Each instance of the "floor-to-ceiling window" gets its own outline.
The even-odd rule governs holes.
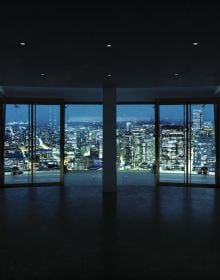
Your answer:
[[[215,184],[216,164],[216,145],[215,122],[215,108],[214,104],[187,104],[183,105],[159,105],[159,182],[176,183],[201,184]]]
[[[155,110],[153,104],[122,104],[117,106],[117,129],[116,133],[117,153],[117,185],[141,185],[154,184],[155,164]]]
[[[159,113],[159,151],[159,178],[160,182],[167,182],[184,183],[186,179],[185,177],[186,173],[186,137],[187,130],[186,127],[186,114],[184,105],[161,105]]]
[[[189,106],[189,112],[190,128],[189,134],[190,138],[189,145],[189,183],[210,184],[215,184],[216,160],[215,121],[215,108],[213,104],[193,104]]]
[[[69,183],[84,185],[101,185],[102,181],[103,146],[103,120],[102,105],[98,104],[67,104],[65,107],[65,142],[64,151],[65,155],[64,164],[66,172],[66,178]]]
[[[60,122],[60,105],[48,105],[34,105],[34,130],[33,137],[34,135],[33,154],[33,166],[34,182],[38,183],[41,182],[60,182],[60,143],[61,137]]]
[[[5,184],[18,184],[31,183],[32,178],[31,175],[31,136],[31,109],[30,105],[26,104],[6,104],[4,109],[5,117],[4,149],[4,180]]]
[[[156,126],[159,129],[155,131],[155,106],[151,104],[117,104],[117,130],[116,134],[117,152],[117,185],[154,185],[154,180],[156,169],[155,161],[158,162],[158,178],[160,183],[173,183],[210,185],[216,183],[216,105],[203,103],[181,104],[168,104],[158,103],[158,121]],[[4,168],[4,183],[8,185],[39,183],[46,183],[61,182],[61,156],[62,142],[61,115],[60,104],[14,104],[4,104],[4,142],[4,158],[3,162]],[[103,119],[102,114],[103,106],[99,104],[66,104],[64,130],[65,130],[64,147],[65,152],[64,167],[66,177],[72,184],[101,185],[102,177],[103,131]],[[158,161],[155,158],[155,150],[158,145]],[[155,135],[158,135],[158,141],[155,146]]]
[[[4,110],[5,117],[4,146],[4,184],[19,184],[44,183],[60,182],[60,132],[60,105],[46,105],[24,104],[6,104]]]

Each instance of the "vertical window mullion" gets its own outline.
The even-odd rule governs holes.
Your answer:
[[[0,148],[0,152],[2,156],[1,155],[0,166],[0,185],[1,187],[4,183],[4,152],[5,132],[4,134],[5,126],[5,104],[0,104],[0,116],[1,120],[0,121],[0,139],[1,143]]]
[[[185,144],[184,142],[184,151],[185,155],[184,155],[186,162],[184,170],[184,184],[188,184],[188,166],[189,162],[188,155],[188,142],[189,138],[188,127],[188,105],[186,104],[183,106],[185,107],[184,110],[184,125],[185,129],[184,136],[185,139],[184,140]]]
[[[160,133],[159,128],[160,130],[159,123],[159,105],[157,104],[155,104],[155,154],[156,172],[156,184],[158,184],[160,180],[160,176],[159,172],[160,168],[160,137]]]
[[[32,107],[36,106],[32,104],[30,105],[29,105],[31,110],[30,111],[30,135],[31,151],[31,183],[33,186],[33,160],[34,154],[33,149],[34,141],[33,143],[34,139],[34,134],[33,136],[34,132],[34,108]]]
[[[219,133],[220,129],[219,128],[219,124],[220,124],[218,120],[219,120],[219,103],[215,104],[214,105],[214,122],[215,140],[215,183],[218,187],[219,183],[219,165],[219,152],[220,150],[218,145],[219,141]]]
[[[65,104],[61,104],[60,107],[60,169],[61,167],[60,174],[60,182],[63,186],[64,180],[64,145],[65,129],[64,131],[65,123]]]

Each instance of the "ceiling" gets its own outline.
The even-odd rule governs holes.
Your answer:
[[[165,87],[216,86],[220,84],[220,38],[219,34],[220,26],[219,7],[200,3],[196,4],[191,1],[178,2],[174,5],[168,4],[166,0],[162,3],[142,5],[127,3],[123,5],[103,2],[103,4],[85,3],[83,0],[81,4],[72,4],[39,2],[35,5],[30,1],[24,5],[19,0],[17,4],[5,4],[1,7],[0,30],[0,86],[33,87],[98,88],[109,82],[121,88]],[[21,45],[22,41],[26,45]],[[111,47],[106,46],[111,43]]]

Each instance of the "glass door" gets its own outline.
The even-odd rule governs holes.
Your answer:
[[[31,169],[31,162],[32,164],[31,155],[32,155],[31,150],[31,106],[27,104],[6,104],[4,109],[5,117],[4,145],[4,183],[10,185],[15,184],[30,183],[32,182]]]
[[[186,104],[184,105],[160,105],[159,108],[159,163],[159,182],[172,183],[206,184],[208,185],[215,184],[216,170],[216,144],[215,121],[215,104]]]
[[[4,110],[5,119],[4,140],[4,184],[13,185],[22,184],[61,182],[60,169],[60,105],[11,104],[6,104]]]

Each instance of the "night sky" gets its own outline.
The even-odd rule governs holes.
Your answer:
[[[117,105],[117,121],[132,121],[145,120],[150,121],[154,120],[154,105],[151,104],[147,105]],[[102,105],[66,105],[66,121],[102,121]],[[160,119],[164,121],[183,122],[183,105],[162,105],[160,112]],[[7,106],[6,113],[6,122],[15,121],[28,121],[28,105],[16,105],[12,104]],[[38,105],[37,108],[37,121],[41,122],[42,121],[49,122],[51,118],[54,119],[59,120],[59,105]],[[213,105],[208,104],[204,106],[204,121],[214,121],[213,110]],[[200,105],[192,105],[192,110],[200,108]]]

